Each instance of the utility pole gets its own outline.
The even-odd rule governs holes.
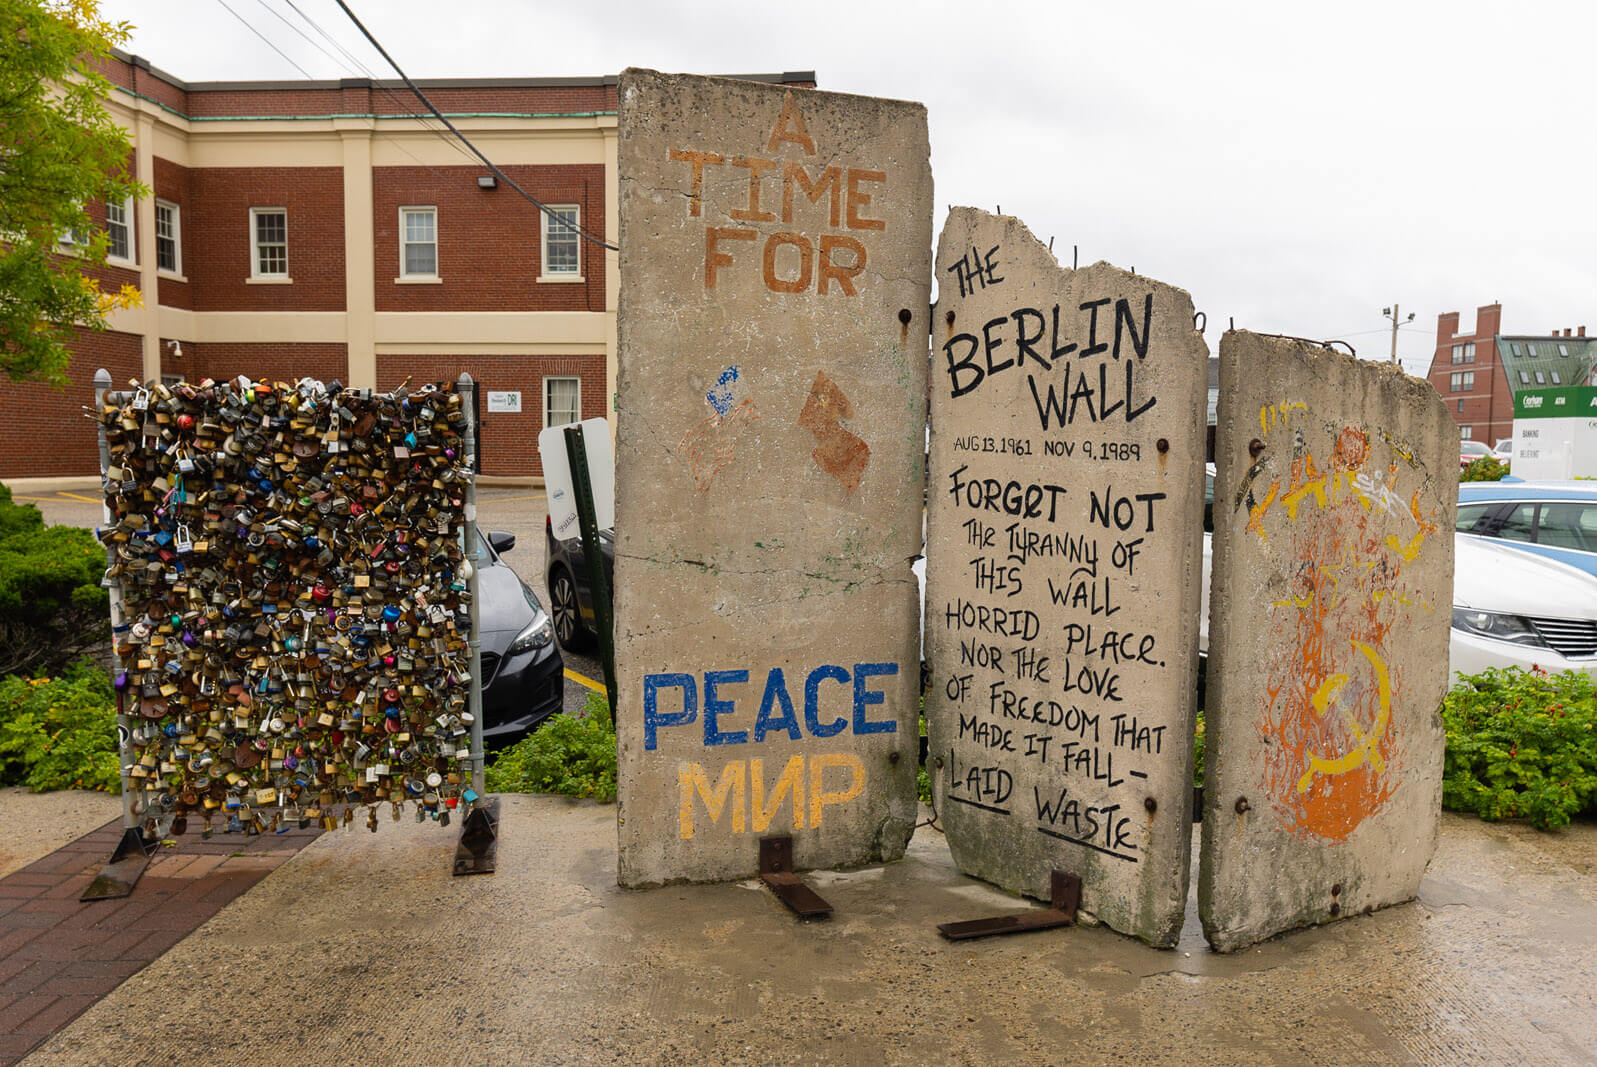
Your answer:
[[[1415,313],[1410,313],[1405,320],[1401,319],[1398,304],[1394,303],[1392,306],[1383,309],[1383,315],[1390,318],[1393,323],[1392,329],[1391,362],[1398,363],[1397,348],[1397,336],[1400,323],[1405,321],[1412,322],[1415,317]]]

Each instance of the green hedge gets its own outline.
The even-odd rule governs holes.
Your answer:
[[[1549,676],[1546,672],[1492,669],[1462,679],[1445,698],[1441,712],[1448,737],[1442,799],[1447,809],[1477,814],[1484,819],[1525,818],[1540,829],[1562,828],[1575,816],[1597,813],[1597,678],[1572,670]]]
[[[590,692],[583,711],[575,715],[556,714],[523,740],[501,751],[486,770],[485,781],[489,792],[553,793],[608,802],[616,800],[617,766],[616,737],[605,698]]]
[[[24,785],[36,792],[69,788],[80,788],[116,791],[119,787],[119,765],[114,694],[105,672],[88,660],[81,660],[56,679],[11,676],[0,680],[0,785]]]
[[[109,640],[108,593],[99,584],[105,569],[105,551],[89,531],[69,526],[46,527],[36,506],[13,504],[10,489],[0,483],[0,674],[53,675],[62,673],[79,656],[97,643]]]

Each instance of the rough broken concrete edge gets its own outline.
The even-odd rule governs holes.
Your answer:
[[[1174,948],[1184,924],[1191,877],[1191,827],[1193,796],[1191,788],[1177,787],[1177,845],[1166,877],[1144,877],[1135,908],[1126,910],[1133,922],[1091,908],[1091,875],[1103,861],[1092,853],[1084,857],[1079,872],[1083,883],[1081,913],[1090,924],[1099,924],[1158,948]],[[1062,290],[1079,274],[1106,274],[1137,284],[1151,284],[1167,291],[1177,303],[1193,309],[1190,292],[1179,286],[1122,269],[1104,259],[1078,268],[1065,267],[1019,216],[994,214],[976,206],[950,205],[933,254],[934,271],[951,226],[993,221],[1026,245],[1031,255],[1054,271],[1057,287]],[[1189,603],[1181,646],[1191,684],[1181,687],[1185,711],[1176,710],[1180,736],[1184,739],[1179,782],[1191,783],[1195,759],[1196,681],[1200,639],[1198,618],[1202,595],[1202,523],[1194,527],[1184,560]],[[963,866],[959,852],[950,848],[961,873],[1017,896],[1047,901],[1046,885],[1052,871],[1031,882],[1017,882],[972,871]],[[1205,414],[1202,405],[1193,405],[1192,445],[1200,456],[1204,450]],[[1201,516],[1203,492],[1200,468],[1185,504]],[[931,323],[934,337],[947,305],[941,298],[933,308]],[[1201,348],[1205,368],[1209,354],[1207,342],[1194,326],[1195,352]],[[928,376],[928,417],[932,442],[940,435],[932,419],[931,380]],[[931,513],[928,509],[927,545],[932,539]],[[925,473],[930,487],[931,470]]]
[[[1436,759],[1434,795],[1425,842],[1426,863],[1419,866],[1411,888],[1385,900],[1368,902],[1364,907],[1331,916],[1323,902],[1305,905],[1283,926],[1224,927],[1216,924],[1210,911],[1219,846],[1219,827],[1232,817],[1217,779],[1224,742],[1219,732],[1207,729],[1206,740],[1203,819],[1201,823],[1198,883],[1198,910],[1205,938],[1215,952],[1228,953],[1299,931],[1410,902],[1417,898],[1420,878],[1438,844],[1441,797],[1441,758]],[[1398,393],[1397,401],[1414,403],[1436,426],[1444,443],[1456,426],[1445,401],[1428,381],[1407,374],[1398,363],[1368,361],[1315,342],[1232,328],[1221,337],[1216,445],[1216,501],[1222,484],[1221,474],[1229,475],[1229,457],[1223,452],[1226,425],[1241,414],[1235,410],[1234,390],[1227,387],[1245,371],[1228,354],[1228,340],[1235,335],[1261,339],[1313,367],[1334,363],[1345,373],[1375,374],[1382,388]],[[1319,880],[1343,885],[1343,897],[1356,896],[1363,879],[1345,868],[1321,873]],[[1228,641],[1229,620],[1215,613],[1216,602],[1211,594],[1210,656]],[[1210,671],[1207,688],[1207,704],[1216,708],[1225,701],[1223,671]],[[1221,554],[1230,550],[1216,530],[1210,582],[1221,573]],[[1444,464],[1440,471],[1426,471],[1425,486],[1452,469]],[[1443,484],[1451,487],[1451,506],[1456,507],[1457,483],[1445,478]],[[1433,721],[1439,726],[1441,699],[1447,687],[1442,684]],[[1448,540],[1446,553],[1452,556],[1452,543]]]

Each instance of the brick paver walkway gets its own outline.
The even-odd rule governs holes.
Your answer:
[[[315,838],[321,828],[252,836],[216,833],[206,841],[195,829],[177,839],[176,847],[159,849],[129,898],[80,904],[78,898],[101,869],[122,835],[120,818],[0,880],[0,1067],[9,1067],[126,979],[153,961]]]

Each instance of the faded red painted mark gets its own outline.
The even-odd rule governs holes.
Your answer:
[[[737,431],[746,423],[759,420],[760,416],[752,399],[745,399],[723,415],[718,410],[686,432],[677,449],[677,453],[690,459],[690,472],[699,495],[707,494],[719,472],[736,458],[734,447]]]
[[[839,480],[850,494],[859,486],[870,457],[870,448],[863,440],[843,427],[840,420],[854,418],[853,405],[838,386],[822,371],[818,371],[814,384],[798,419],[798,424],[815,435],[818,443],[811,456],[819,468]]]

